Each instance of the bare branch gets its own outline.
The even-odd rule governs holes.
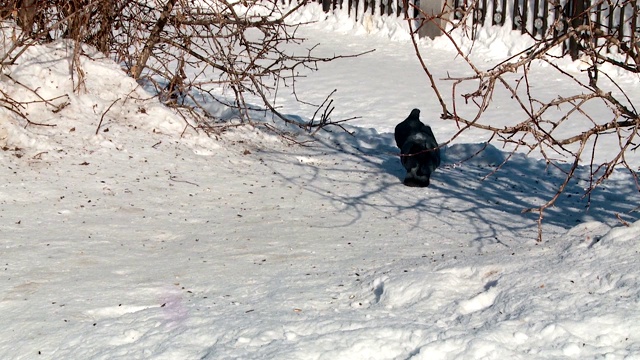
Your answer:
[[[574,177],[579,166],[586,161],[591,167],[589,186],[585,191],[585,196],[590,196],[592,190],[607,179],[618,165],[624,167],[637,179],[636,170],[629,166],[625,156],[640,147],[637,140],[640,130],[640,116],[633,102],[619,83],[600,69],[605,64],[633,74],[640,73],[640,47],[634,35],[623,41],[621,37],[605,34],[589,16],[604,0],[596,0],[566,21],[571,25],[562,31],[559,18],[544,34],[538,33],[529,48],[498,63],[485,70],[476,65],[462,49],[450,31],[457,30],[466,33],[466,20],[478,5],[476,0],[470,2],[458,22],[451,21],[448,10],[444,8],[441,14],[433,15],[422,12],[420,16],[439,27],[444,37],[449,39],[457,54],[472,71],[472,75],[456,76],[449,74],[443,79],[451,90],[451,99],[446,101],[440,89],[445,85],[436,82],[420,51],[415,38],[413,40],[414,49],[433,91],[441,106],[443,119],[455,121],[459,130],[447,143],[451,142],[462,133],[472,128],[487,132],[491,141],[501,141],[513,151],[528,149],[527,153],[538,152],[549,164],[565,172],[564,181],[558,185],[557,192],[543,204],[524,210],[524,212],[538,212],[539,240],[542,239],[542,224],[545,211],[554,204]],[[576,85],[573,93],[561,93],[550,100],[531,85],[530,68],[536,61],[549,65],[550,76],[567,80],[567,84]],[[585,76],[576,76],[556,65],[554,52],[569,42],[576,45],[588,65]],[[493,97],[498,90],[509,95],[514,110],[511,123],[506,126],[496,125],[490,121]],[[596,150],[605,136],[617,139],[618,149],[603,162],[596,163]],[[611,114],[603,118],[601,111],[597,116],[591,112],[595,105]],[[571,164],[567,170],[556,164],[557,156]],[[626,6],[627,2],[615,3],[607,2],[609,8]],[[623,60],[609,52],[612,47],[625,56]],[[470,84],[474,90],[460,94],[459,88],[469,88]],[[407,17],[411,30],[415,20]],[[441,27],[442,22],[448,24],[448,29]],[[465,117],[461,113],[461,109],[465,109]]]

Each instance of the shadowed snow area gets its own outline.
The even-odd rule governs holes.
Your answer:
[[[459,142],[443,148],[443,165],[432,176],[430,188],[419,189],[402,186],[403,171],[391,133],[366,127],[330,128],[313,139],[297,134],[306,146],[292,145],[282,137],[257,127],[241,126],[212,137],[185,129],[183,120],[140,89],[112,63],[98,57],[82,59],[87,75],[86,94],[70,92],[64,44],[30,48],[32,59],[13,75],[27,85],[41,84],[44,96],[69,95],[69,106],[54,114],[42,104],[31,105],[28,113],[40,122],[56,127],[26,126],[19,121],[0,119],[0,164],[0,233],[2,276],[0,280],[0,359],[429,359],[632,358],[640,354],[640,297],[638,193],[632,176],[620,169],[588,199],[581,196],[589,183],[589,168],[581,167],[555,206],[544,212],[544,242],[536,244],[538,215],[521,211],[548,201],[564,178],[564,173],[542,161],[516,153],[496,172],[508,154],[478,141]],[[407,112],[386,111],[387,129],[406,117]],[[118,98],[98,132],[94,134],[105,110]],[[256,122],[273,120],[255,112]],[[6,91],[26,96],[18,87]]]

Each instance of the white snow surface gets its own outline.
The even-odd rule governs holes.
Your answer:
[[[70,50],[66,42],[31,47],[12,72],[13,78],[37,90],[40,96],[69,104],[58,112],[38,101],[27,107],[31,121],[55,126],[28,125],[4,109],[0,118],[0,246],[0,359],[15,359],[629,359],[640,358],[640,295],[638,190],[628,171],[618,171],[588,199],[581,196],[588,183],[588,167],[582,167],[555,206],[544,213],[544,242],[537,243],[537,215],[520,212],[549,200],[563,179],[563,173],[534,157],[515,154],[498,172],[493,172],[508,154],[492,146],[469,161],[463,161],[484,147],[482,137],[464,136],[444,150],[444,165],[434,173],[429,189],[407,188],[400,183],[403,175],[391,131],[416,106],[441,140],[451,135],[456,125],[438,121],[434,100],[400,23],[384,18],[368,29],[337,14],[299,30],[325,52],[348,53],[377,48],[375,53],[324,65],[297,83],[297,92],[319,103],[335,87],[337,117],[361,116],[348,127],[353,136],[336,128],[319,132],[314,140],[298,134],[305,147],[258,127],[241,126],[214,137],[186,129],[184,120],[136,85],[116,64],[87,48],[81,62],[86,74],[85,92],[74,93],[68,65]],[[456,55],[437,41],[423,40],[421,45],[440,76],[453,68]],[[281,91],[277,102],[287,113],[308,121],[313,112]],[[19,99],[37,99],[22,87],[2,80],[2,90]],[[311,19],[322,15],[314,5],[297,15]],[[486,44],[482,55],[488,59],[499,54]],[[640,96],[637,81],[628,79],[629,91]],[[274,121],[271,116],[254,112],[255,121]],[[556,96],[557,86],[549,85],[548,96]],[[519,39],[508,33],[501,44]]]

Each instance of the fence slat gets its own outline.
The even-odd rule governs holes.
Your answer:
[[[494,0],[493,12],[492,19],[492,24],[495,25],[500,26],[504,25],[505,20],[506,16],[506,0]]]

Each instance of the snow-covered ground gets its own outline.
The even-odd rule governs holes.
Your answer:
[[[248,126],[234,128],[215,138],[184,129],[185,121],[144,92],[113,63],[89,52],[82,64],[87,76],[86,93],[74,94],[69,74],[65,43],[31,48],[11,76],[48,98],[68,95],[55,101],[70,103],[57,113],[39,103],[28,108],[31,120],[56,127],[26,126],[3,110],[0,120],[0,238],[0,359],[437,359],[640,358],[640,296],[638,191],[628,171],[618,171],[588,199],[581,197],[588,182],[588,168],[582,168],[554,208],[544,214],[544,242],[537,243],[537,216],[520,211],[543,203],[554,194],[564,174],[539,159],[517,154],[498,172],[492,173],[508,154],[491,146],[470,161],[460,162],[481,149],[484,138],[467,135],[445,149],[443,167],[436,172],[428,189],[405,188],[391,130],[417,106],[440,140],[446,140],[455,126],[441,121],[410,44],[393,22],[380,21],[371,35],[360,25],[330,20],[301,29],[324,52],[348,53],[376,48],[376,53],[324,65],[298,84],[298,93],[317,103],[336,88],[336,117],[360,116],[350,134],[340,131],[322,132],[307,146],[292,145],[278,135]],[[432,66],[442,75],[452,68],[454,53],[436,41],[421,42]],[[281,92],[278,102],[287,113],[308,119],[313,112]],[[0,83],[17,98],[30,99],[23,87]],[[551,79],[543,79],[550,98],[560,91]],[[313,18],[319,9],[310,8],[299,15]],[[635,97],[640,91],[632,78],[628,84]],[[487,45],[483,57],[496,53]]]

